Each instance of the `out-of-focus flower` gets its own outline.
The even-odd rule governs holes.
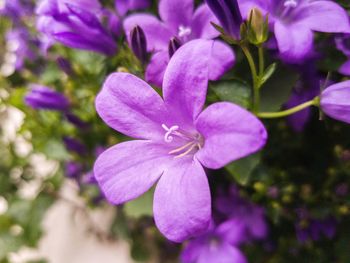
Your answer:
[[[79,155],[86,155],[87,151],[87,149],[85,145],[80,141],[72,137],[65,136],[64,138],[63,136],[63,141],[65,145],[68,150],[75,153]]]
[[[0,15],[9,17],[12,21],[16,23],[21,22],[22,18],[33,14],[34,8],[33,4],[31,1],[25,0],[1,0],[0,3]]]
[[[81,175],[83,171],[83,165],[77,162],[70,161],[65,164],[65,175],[69,178],[70,178],[78,180]]]
[[[199,263],[212,262],[235,263],[246,263],[247,261],[245,257],[239,249],[235,246],[236,244],[232,242],[232,231],[228,231],[227,223],[223,223],[216,228],[213,223],[207,233],[189,241],[189,242],[183,250],[181,254],[181,261],[184,263]]]
[[[124,20],[124,28],[128,37],[132,29],[137,25],[141,27],[145,33],[147,41],[147,50],[154,53],[146,70],[145,78],[149,82],[161,87],[165,70],[169,60],[169,43],[175,36],[183,44],[191,40],[200,38],[203,39],[211,39],[216,38],[219,34],[210,23],[212,21],[219,23],[206,4],[203,4],[194,11],[194,0],[188,0],[174,1],[172,0],[162,0],[159,4],[159,12],[161,21],[156,17],[149,14],[135,14],[131,15]],[[210,80],[218,80],[226,71],[232,67],[235,59],[233,52],[230,47],[220,41],[216,41],[207,53],[210,58],[211,69],[209,75]]]
[[[106,81],[96,99],[96,109],[101,118],[114,129],[137,140],[120,143],[110,148],[99,156],[94,167],[94,174],[107,199],[115,205],[137,198],[158,181],[155,191],[153,208],[156,225],[167,238],[178,243],[192,236],[200,234],[208,228],[211,216],[211,200],[208,182],[203,166],[214,169],[220,168],[232,161],[255,152],[264,146],[267,136],[264,126],[255,116],[237,105],[225,102],[215,103],[202,111],[205,101],[208,83],[209,59],[206,52],[213,45],[211,40],[194,40],[179,48],[172,58],[165,73],[163,88],[164,101],[153,88],[139,78],[127,73],[113,73]]]
[[[101,18],[103,14],[103,11],[98,1],[77,0],[73,1],[61,0],[43,0],[38,4],[37,9],[38,18],[37,23],[37,27],[39,31],[46,35],[49,39],[57,41],[69,47],[74,48],[88,50],[98,52],[108,56],[115,54],[117,48],[116,43],[111,34],[102,24]]]
[[[320,105],[323,112],[327,115],[333,118],[350,124],[350,81],[345,81],[330,86],[322,92],[320,99]]]
[[[150,5],[150,1],[148,0],[115,0],[115,9],[116,9],[118,14],[123,17],[124,16],[126,15],[128,11],[132,10],[143,9],[148,8]]]
[[[295,225],[296,233],[298,240],[300,243],[304,243],[312,240],[314,241],[318,241],[323,237],[330,239],[334,238],[336,234],[337,225],[337,221],[334,218],[331,217],[321,220],[312,219],[314,220],[307,219],[307,220],[304,219],[300,221]]]
[[[349,76],[350,76],[350,34],[344,34],[341,36],[339,36],[335,38],[337,48],[345,54],[348,58],[348,60],[339,68],[339,72],[342,74]]]
[[[35,109],[52,110],[63,111],[67,111],[69,108],[69,102],[67,98],[62,94],[51,89],[45,86],[40,85],[36,84],[32,84],[30,87],[30,90],[26,95],[24,99],[25,103],[29,106]]]
[[[90,127],[89,123],[86,122],[82,120],[77,116],[76,115],[71,113],[72,112],[66,112],[65,115],[66,119],[72,124],[74,125],[81,130],[84,130],[89,128]]]
[[[350,29],[349,16],[343,8],[335,2],[326,0],[273,0],[269,1],[257,0],[239,0],[239,4],[243,16],[247,16],[252,8],[257,7],[262,11],[269,14],[269,20],[275,35],[281,57],[288,62],[298,62],[307,57],[310,52],[313,48],[313,31],[333,33],[350,33]]]
[[[300,73],[300,78],[295,86],[289,99],[285,106],[286,109],[291,108],[308,101],[319,95],[320,91],[320,78],[317,72],[315,62],[314,60],[309,60],[302,64],[303,65],[298,65],[297,69]],[[288,124],[297,132],[302,132],[305,126],[310,118],[311,110],[312,109],[308,108],[287,117]]]
[[[215,201],[215,207],[218,213],[223,215],[227,218],[231,218],[225,223],[229,226],[227,231],[233,231],[233,233],[242,232],[242,234],[238,236],[234,234],[230,236],[236,236],[240,238],[235,240],[235,244],[247,242],[258,239],[263,239],[267,236],[268,230],[263,208],[260,207],[248,201],[241,198],[236,187],[232,186],[229,190],[229,194],[219,195]]]
[[[243,21],[241,13],[238,4],[237,0],[206,0],[207,4],[220,22],[221,26],[224,28],[225,32],[236,39],[240,39],[240,27]]]

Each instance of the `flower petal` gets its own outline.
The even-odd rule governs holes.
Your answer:
[[[178,122],[183,123],[192,124],[197,115],[200,113],[205,102],[209,76],[209,60],[208,51],[210,55],[213,45],[213,41],[209,40],[198,39],[189,42],[179,48],[172,57],[165,72],[163,83],[163,94],[165,102],[168,108],[174,111],[173,117],[177,116]]]
[[[291,63],[295,62],[299,62],[303,59],[307,57],[309,52],[312,50],[313,42],[313,35],[312,31],[300,23],[296,23],[287,25],[283,24],[282,22],[276,21],[274,28],[275,34],[277,41],[279,50],[281,55],[283,59]]]
[[[344,81],[339,83],[332,85],[323,91],[321,95],[320,105],[325,114],[333,118],[350,124],[350,81]]]
[[[209,187],[207,178],[203,168],[197,160],[185,156],[183,159],[173,159],[173,162],[164,173],[156,186],[153,205],[155,221],[158,228],[168,239],[177,242],[181,242],[188,238],[201,233],[207,229],[209,225],[211,214],[211,200]]]
[[[179,26],[189,26],[190,24],[191,18],[193,14],[194,4],[194,0],[183,0],[179,1],[169,0],[161,0],[159,4],[159,14],[162,20],[163,21],[171,28],[177,32]]]
[[[206,4],[203,4],[197,8],[193,16],[192,24],[191,29],[192,27],[192,34],[194,38],[197,38],[212,39],[218,36],[219,36],[219,32],[212,26],[211,22],[213,22],[217,24],[219,24],[218,20],[214,15]]]
[[[339,69],[339,73],[344,74],[342,75],[350,76],[350,59],[346,61]]]
[[[255,8],[259,8],[260,11],[264,14],[268,13],[269,9],[269,6],[273,3],[269,3],[274,0],[238,0],[239,5],[241,12],[242,17],[246,19],[249,15],[251,9]]]
[[[173,34],[173,33],[165,24],[160,21],[154,16],[147,14],[137,14],[128,16],[125,20],[123,24],[125,33],[127,37],[129,45],[130,43],[130,33],[133,28],[137,25],[141,27],[146,35],[147,45],[147,50],[151,52],[161,50],[167,50],[169,41]]]
[[[350,33],[350,28],[349,17],[345,10],[341,6],[336,3],[332,1],[325,1],[308,1],[299,12],[298,16],[302,16],[302,20],[300,21],[304,26],[316,31],[324,32],[337,33]]]
[[[267,137],[267,133],[262,123],[254,115],[242,108],[234,104],[225,102],[220,102],[211,105],[199,115],[196,121],[196,127],[199,133],[203,135],[205,140],[203,148],[196,153],[196,156],[203,165],[208,168],[217,169],[222,167],[233,161],[249,155],[259,150],[265,145]]]
[[[220,41],[214,41],[213,47],[212,47],[211,51],[211,55],[209,63],[209,79],[212,80],[217,80],[221,78],[234,64],[235,60],[235,56],[233,50],[226,44]]]
[[[155,139],[163,138],[164,131],[161,125],[166,121],[166,110],[162,98],[144,81],[128,73],[112,73],[107,79],[104,84],[102,89],[96,98],[96,109],[101,118],[112,128],[130,137],[145,139]]]
[[[216,246],[209,246],[211,244],[208,244],[208,249],[203,249],[201,254],[196,262],[199,263],[206,263],[210,262],[223,263],[247,263],[247,261],[245,257],[241,251],[235,247],[225,242],[222,242]]]
[[[98,158],[94,166],[94,175],[101,189],[108,200],[110,202],[114,204],[121,204],[138,197],[147,191],[159,178],[163,172],[166,165],[169,159],[168,150],[163,145],[152,143],[148,141],[128,141],[116,145],[103,152]]]
[[[163,86],[162,85],[164,74],[169,61],[169,56],[168,51],[159,51],[152,56],[146,70],[145,77],[146,81],[159,87]]]

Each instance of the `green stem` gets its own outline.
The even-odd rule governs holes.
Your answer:
[[[253,58],[249,49],[245,44],[241,45],[242,50],[246,57],[251,70],[253,85],[253,112],[257,113],[259,109],[260,100],[259,87],[259,78],[255,63]]]
[[[264,73],[265,67],[264,54],[264,50],[262,46],[263,45],[259,45],[258,49],[259,57],[259,76],[261,79]]]
[[[319,104],[319,97],[315,97],[314,99],[306,102],[297,106],[284,111],[276,112],[262,112],[255,114],[260,118],[279,118],[288,116],[307,108],[311,106],[318,106]]]

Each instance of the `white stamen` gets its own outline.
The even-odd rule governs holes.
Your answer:
[[[172,142],[174,138],[171,135],[173,132],[179,129],[179,126],[175,125],[169,128],[164,124],[162,124],[162,128],[167,131],[165,135],[164,134],[164,138],[165,142]]]
[[[287,7],[295,8],[298,4],[296,0],[286,0],[284,3],[284,7],[286,7],[289,8]]]
[[[178,29],[178,35],[180,38],[189,36],[192,32],[191,28],[189,27],[185,27],[187,26],[180,25]]]
[[[198,144],[193,143],[193,145],[185,152],[179,155],[175,156],[175,158],[180,158],[185,156],[191,152],[197,145]]]
[[[195,143],[191,141],[191,142],[188,143],[184,145],[169,152],[169,154],[172,154],[180,152],[191,146],[193,146],[191,145]]]

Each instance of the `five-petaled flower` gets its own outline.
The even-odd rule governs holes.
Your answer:
[[[129,38],[130,44],[130,31],[137,25],[141,27],[145,33],[147,41],[147,48],[149,52],[154,52],[146,71],[145,77],[147,81],[160,87],[162,83],[165,70],[170,59],[169,53],[169,45],[174,38],[178,40],[182,45],[191,40],[198,39],[215,39],[219,34],[210,23],[212,21],[218,24],[219,23],[206,4],[203,4],[194,10],[194,0],[183,0],[179,1],[169,0],[161,0],[159,4],[159,13],[161,21],[155,16],[148,14],[135,14],[131,15],[124,20],[124,27],[126,34]],[[211,69],[209,73],[210,80],[217,80],[228,70],[233,66],[235,59],[234,54],[230,47],[220,41],[216,41],[211,53],[208,53],[210,50],[205,51],[210,55],[210,59]]]
[[[111,203],[120,204],[140,196],[149,189],[158,181],[155,191],[153,208],[156,225],[165,236],[172,241],[179,242],[204,231],[208,228],[211,216],[211,200],[208,182],[203,166],[214,170],[223,167],[232,161],[248,155],[261,149],[266,142],[267,134],[263,124],[253,115],[239,106],[226,102],[215,103],[202,111],[205,102],[208,83],[209,67],[209,57],[205,51],[214,44],[209,40],[193,40],[180,48],[173,56],[165,73],[163,85],[163,99],[144,81],[128,73],[115,73],[109,76],[96,99],[96,109],[103,120],[112,128],[137,140],[120,143],[110,148],[100,155],[94,166],[94,172],[97,180],[106,197]]]

